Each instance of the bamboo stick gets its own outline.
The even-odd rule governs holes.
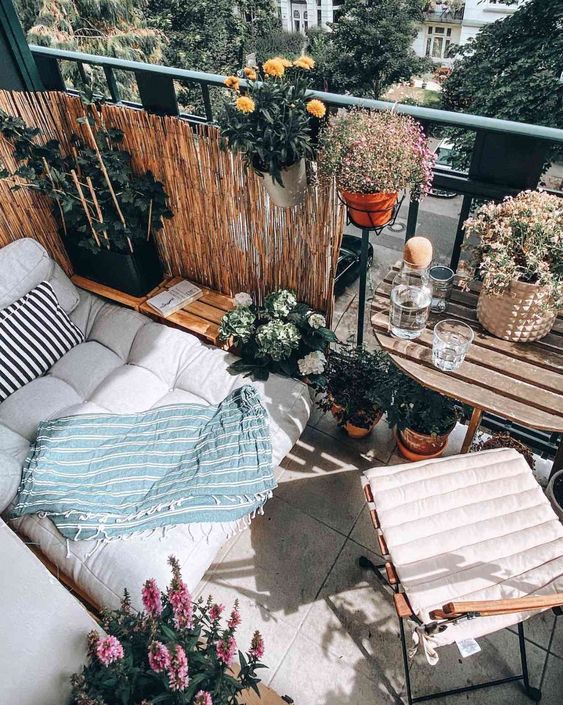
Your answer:
[[[89,208],[84,197],[83,191],[77,176],[76,172],[73,168],[70,173],[74,183],[81,203],[84,211],[94,239],[98,247],[100,247],[100,243],[98,235],[93,225],[93,223]]]

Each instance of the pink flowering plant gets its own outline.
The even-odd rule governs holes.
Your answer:
[[[392,193],[409,187],[412,198],[418,199],[428,194],[432,184],[435,155],[430,151],[422,126],[409,116],[387,111],[371,111],[355,109],[348,111],[342,111],[331,119],[321,135],[318,161],[320,174],[326,178],[335,176],[338,189],[359,194],[370,194],[380,192]]]
[[[264,652],[264,642],[259,632],[255,632],[246,655],[237,649],[236,631],[241,621],[237,601],[230,612],[211,599],[194,602],[182,578],[178,562],[171,556],[172,580],[163,593],[153,579],[147,580],[142,589],[143,612],[136,612],[126,591],[120,609],[102,612],[101,624],[106,635],[92,632],[88,635],[88,663],[81,672],[72,677],[73,705],[237,705],[241,693],[250,688],[258,692],[257,670],[266,667],[261,662]],[[237,656],[241,671],[231,671],[231,665]]]

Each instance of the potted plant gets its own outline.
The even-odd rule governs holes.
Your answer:
[[[371,227],[383,225],[390,220],[401,189],[410,188],[411,198],[418,199],[427,194],[431,188],[435,155],[430,151],[421,125],[408,116],[400,115],[389,111],[377,112],[356,109],[346,112],[342,112],[331,118],[328,125],[321,133],[318,158],[320,176],[335,177],[337,186],[348,207],[351,218],[358,226]]]
[[[519,452],[524,458],[531,469],[535,470],[535,462],[533,453],[530,448],[523,443],[506,432],[500,432],[492,434],[489,438],[481,439],[474,443],[471,450],[475,452],[500,448],[512,448]]]
[[[423,386],[393,365],[390,371],[390,383],[392,390],[387,416],[389,425],[396,430],[398,448],[402,456],[413,461],[437,457],[443,453],[447,445],[448,438],[461,416],[461,406],[458,402]]]
[[[298,204],[303,200],[307,187],[305,160],[314,156],[312,129],[326,113],[326,107],[320,100],[307,98],[309,83],[306,73],[314,68],[314,61],[310,57],[302,56],[292,62],[278,56],[265,61],[260,68],[246,67],[244,71],[246,82],[243,95],[239,78],[235,76],[228,77],[225,83],[232,93],[234,100],[227,104],[220,125],[225,146],[242,155],[246,164],[260,175],[273,203],[281,207],[290,207]]]
[[[57,140],[46,140],[39,129],[27,127],[22,120],[0,111],[0,134],[13,145],[15,169],[2,168],[0,178],[9,178],[15,181],[13,189],[26,188],[50,199],[65,247],[76,273],[135,296],[143,296],[162,280],[162,269],[153,240],[153,235],[163,227],[163,219],[173,216],[167,205],[167,196],[161,183],[156,180],[151,172],[137,173],[132,168],[131,155],[122,148],[123,133],[120,129],[106,128],[94,104],[90,103],[84,116],[78,120],[83,129],[80,133],[69,136],[70,149],[65,150]]]
[[[550,500],[554,510],[561,522],[563,522],[563,470],[560,470],[554,474],[549,483],[546,493],[547,496]]]
[[[332,349],[328,352],[322,383],[315,385],[320,394],[316,404],[325,412],[331,411],[339,425],[353,438],[361,438],[368,435],[381,418],[387,405],[386,401],[388,388],[387,381],[391,362],[387,354],[379,350],[371,352],[359,347],[351,347],[340,346],[339,349]]]
[[[294,293],[286,289],[280,289],[266,296],[263,305],[256,305],[249,294],[242,292],[235,296],[236,307],[224,315],[220,324],[219,333],[222,340],[232,340],[241,358],[227,368],[234,374],[242,373],[255,379],[266,380],[271,372],[290,377],[300,377],[312,383],[318,382],[324,371],[326,361],[325,352],[329,343],[336,340],[336,336],[327,326],[323,315],[313,310],[306,304],[298,301]]]
[[[95,704],[116,705],[134,705],[145,703],[207,705],[232,705],[251,688],[259,694],[256,670],[266,667],[261,663],[265,644],[259,632],[255,632],[246,655],[237,650],[236,631],[241,621],[237,603],[223,623],[224,606],[214,603],[211,598],[194,602],[182,578],[177,560],[171,556],[172,580],[166,591],[161,592],[154,579],[146,581],[142,589],[143,613],[133,610],[126,590],[119,610],[107,610],[102,613],[101,624],[105,634],[92,631],[88,636],[88,662],[81,672],[72,676],[72,704],[77,705]],[[238,672],[231,667],[236,655],[241,662]]]
[[[478,237],[478,244],[470,249],[472,256],[471,262],[476,268],[477,276],[483,280],[477,308],[477,316],[484,328],[497,337],[516,342],[529,342],[542,338],[550,331],[563,300],[563,200],[543,192],[527,191],[498,203],[488,203],[482,206],[465,223],[465,237]]]

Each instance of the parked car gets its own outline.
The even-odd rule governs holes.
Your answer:
[[[435,153],[437,158],[435,166],[440,168],[442,170],[452,170],[452,154],[454,146],[451,142],[446,139],[443,139],[436,148]],[[452,198],[458,195],[456,192],[435,188],[430,189],[430,195],[442,198]]]

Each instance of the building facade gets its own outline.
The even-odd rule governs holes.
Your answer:
[[[425,19],[413,44],[413,48],[418,55],[430,57],[436,64],[449,66],[453,61],[451,54],[452,48],[457,45],[463,45],[470,39],[476,36],[482,27],[513,13],[526,0],[520,0],[509,6],[497,0],[434,0],[428,3],[428,8],[425,12]]]
[[[289,31],[296,31],[304,33],[311,27],[327,27],[327,23],[334,21],[334,11],[342,4],[342,0],[278,0],[278,9],[282,22],[283,28]]]

